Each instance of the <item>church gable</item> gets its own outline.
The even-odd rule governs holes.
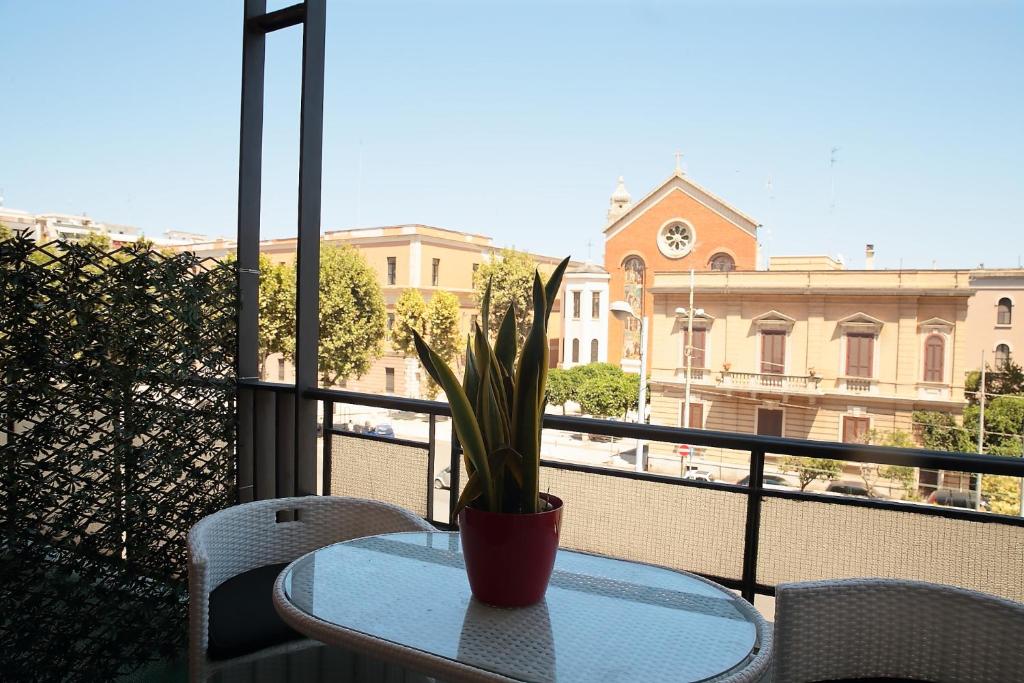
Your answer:
[[[714,195],[682,174],[677,172],[635,204],[628,205],[629,196],[623,185],[623,180],[620,176],[618,186],[612,198],[612,207],[609,211],[609,222],[604,231],[606,239],[610,239],[633,223],[649,210],[660,204],[676,192],[680,193],[738,228],[755,237],[758,223],[753,219]]]

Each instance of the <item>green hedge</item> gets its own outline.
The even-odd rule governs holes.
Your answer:
[[[19,235],[0,241],[0,445],[4,499],[0,503],[3,530],[0,563],[0,647],[4,680],[105,680],[184,647],[187,588],[186,534],[197,519],[234,502],[235,376],[237,278],[233,267],[187,254],[164,255],[143,244],[110,251],[88,244],[51,243],[41,246]]]

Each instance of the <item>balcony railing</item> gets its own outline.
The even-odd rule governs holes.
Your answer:
[[[807,375],[787,375],[781,374],[723,371],[720,375],[720,385],[728,387],[779,390],[817,391],[820,383],[820,377]]]
[[[572,440],[546,441],[542,464],[542,489],[558,493],[568,505],[562,539],[563,546],[694,571],[742,592],[751,601],[757,594],[770,595],[781,582],[860,576],[902,577],[958,585],[1024,601],[1018,550],[1024,542],[1024,519],[981,512],[905,502],[764,487],[766,456],[788,455],[983,474],[989,476],[1024,477],[1024,462],[1020,459],[788,439],[552,415],[545,416],[546,434],[584,434],[743,451],[749,455],[749,476],[746,485],[700,481],[556,459]],[[320,476],[322,493],[376,498],[402,505],[445,527],[452,525],[451,511],[463,485],[458,445],[452,437],[447,403],[329,390],[306,391],[303,397],[321,402],[324,419]],[[275,423],[274,415],[290,416],[294,387],[250,382],[239,400],[254,400],[258,419],[250,437],[239,434],[240,486],[258,499],[292,494],[295,466],[289,423]],[[360,417],[386,409],[416,432],[395,437],[350,431],[335,423],[336,406]],[[445,465],[451,466],[447,490],[434,488]]]
[[[878,382],[875,378],[857,377],[841,377],[838,382],[840,391],[859,394],[864,394],[877,393],[878,389]]]

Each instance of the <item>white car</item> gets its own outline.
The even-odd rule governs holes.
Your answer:
[[[684,474],[683,479],[696,481],[711,482],[716,481],[713,475],[710,471],[694,468],[690,468]]]

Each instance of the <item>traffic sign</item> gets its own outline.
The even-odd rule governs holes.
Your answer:
[[[677,448],[677,454],[682,458],[687,458],[690,454],[691,447],[686,444],[680,444]]]

